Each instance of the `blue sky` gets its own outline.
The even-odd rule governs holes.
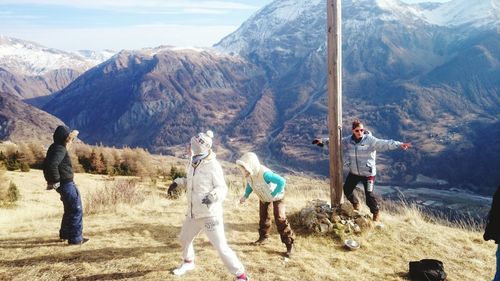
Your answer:
[[[69,51],[84,49],[100,50],[107,49],[118,51],[122,49],[136,49],[165,45],[203,47],[210,46],[238,28],[244,21],[260,8],[272,2],[271,0],[144,0],[0,0],[0,35],[8,36],[36,42],[48,47]],[[421,0],[404,0],[404,2],[424,2]],[[449,0],[430,0],[434,2],[445,2]]]

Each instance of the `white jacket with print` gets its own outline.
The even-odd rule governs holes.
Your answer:
[[[222,167],[216,158],[216,154],[211,151],[209,155],[205,158],[195,167],[190,164],[187,166],[185,179],[179,179],[175,182],[186,185],[186,192],[188,207],[186,215],[192,218],[198,218],[222,216],[223,212],[223,208],[222,204],[226,196],[228,188],[224,178]],[[205,196],[209,193],[213,195],[216,201],[211,204],[203,204],[202,201]]]

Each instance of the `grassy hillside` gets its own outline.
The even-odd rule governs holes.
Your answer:
[[[70,246],[58,241],[58,231],[63,207],[56,191],[46,191],[41,171],[33,170],[29,173],[7,172],[6,176],[19,187],[22,197],[16,208],[0,209],[0,280],[215,280],[233,280],[204,235],[200,235],[195,242],[197,257],[196,269],[180,279],[169,272],[180,263],[181,248],[177,239],[183,219],[185,204],[184,196],[177,200],[167,199],[158,187],[165,186],[168,182],[144,183],[140,189],[146,198],[143,202],[135,205],[120,205],[114,210],[103,211],[84,217],[84,236],[91,238],[90,242],[81,246]],[[297,251],[292,259],[286,259],[280,254],[286,249],[280,242],[274,225],[270,244],[259,246],[250,245],[258,237],[258,201],[253,194],[245,205],[238,205],[237,200],[242,192],[236,168],[228,164],[225,168],[227,178],[230,184],[230,191],[225,204],[225,225],[229,244],[242,261],[253,280],[407,280],[408,262],[425,258],[435,258],[443,261],[450,281],[475,280],[491,280],[494,270],[496,245],[482,241],[482,233],[456,228],[447,227],[426,222],[418,212],[407,208],[397,213],[382,212],[383,229],[374,228],[358,238],[362,246],[358,251],[345,250],[341,243],[330,236],[324,236],[298,231],[296,243]],[[289,215],[296,213],[312,199],[328,200],[328,184],[320,180],[287,175],[287,211]],[[97,175],[77,174],[75,180],[80,189],[84,201],[89,201],[97,192],[117,179]]]

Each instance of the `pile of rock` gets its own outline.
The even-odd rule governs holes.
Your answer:
[[[372,224],[369,214],[364,215],[354,209],[351,204],[347,202],[342,204],[336,208],[332,208],[326,201],[318,200],[313,200],[307,204],[306,208],[302,209],[299,214],[300,223],[309,230],[320,233],[326,233],[333,232],[339,236],[342,236],[346,234],[359,234],[371,228]]]

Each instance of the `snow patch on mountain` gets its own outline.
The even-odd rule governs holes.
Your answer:
[[[74,53],[84,58],[89,62],[95,65],[97,65],[107,60],[116,54],[116,52],[112,50],[104,50],[100,51],[88,50],[80,50]]]
[[[500,23],[500,2],[497,0],[478,0],[474,1],[466,0],[455,0],[443,3],[436,3],[406,4],[398,0],[376,0],[377,5],[383,10],[387,12],[383,14],[380,18],[385,21],[396,20],[402,20],[411,18],[415,20],[419,19],[433,25],[455,27],[453,26],[471,25],[475,27],[479,27],[496,23]]]
[[[425,20],[432,24],[444,26],[452,26],[471,25],[477,27],[493,24],[497,24],[500,23],[500,1],[496,0],[476,0],[472,1],[468,0],[454,0],[438,6],[434,9],[428,10],[424,10],[422,14]]]
[[[23,75],[34,76],[39,76],[55,70],[64,69],[72,69],[82,72],[92,67],[101,62],[97,56],[93,58],[87,59],[84,56],[66,52],[59,50],[45,47],[35,43],[4,36],[0,36],[0,66],[12,72]]]
[[[324,0],[311,0],[307,1],[299,0],[286,0],[282,1],[276,1],[273,3],[271,5],[274,11],[273,15],[277,20],[290,21],[294,20],[306,11],[320,3],[324,2]]]
[[[261,45],[265,45],[267,49],[277,46],[275,51],[280,52],[290,53],[290,49],[279,46],[281,42],[285,42],[291,39],[278,36],[291,29],[298,31],[292,35],[303,39],[302,29],[309,22],[316,22],[318,19],[326,21],[326,0],[310,0],[306,1],[300,0],[276,0],[258,11],[247,20],[242,25],[238,30],[227,36],[218,43],[214,45],[215,48],[224,52],[238,54],[244,50],[252,49],[252,46]],[[314,29],[313,33],[318,32]],[[325,31],[322,28],[321,32]]]
[[[419,7],[415,5],[406,4],[398,0],[377,0],[376,2],[379,8],[386,11],[388,13],[383,14],[380,18],[385,21],[391,21],[391,20],[395,21],[400,20],[405,21],[405,19],[409,19],[416,20],[420,19],[422,13]]]

